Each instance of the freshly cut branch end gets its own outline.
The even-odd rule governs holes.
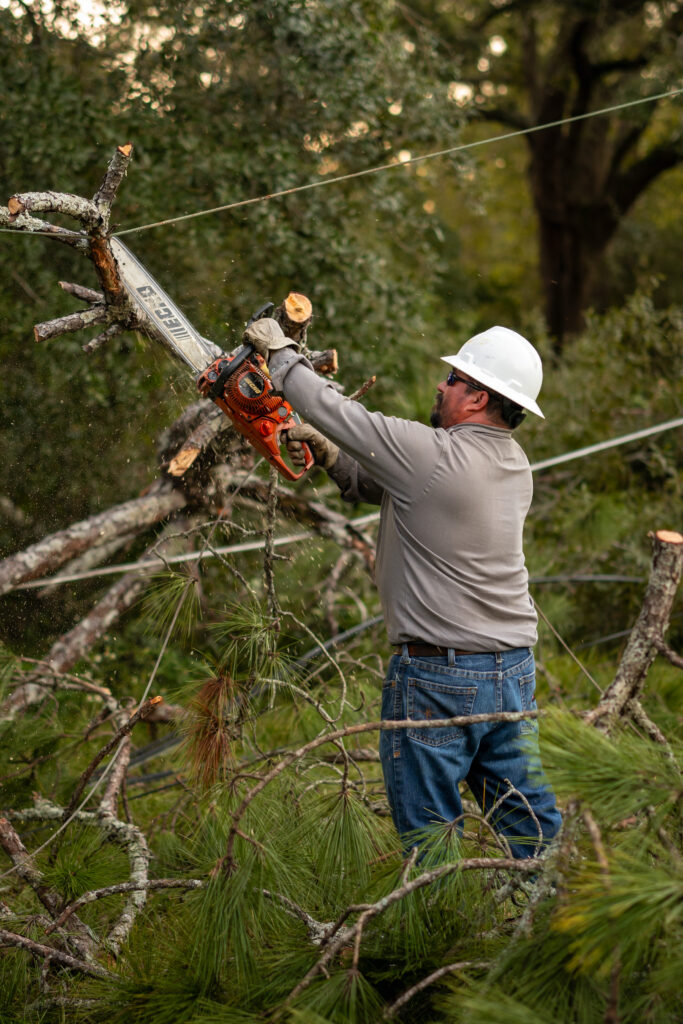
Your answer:
[[[201,452],[201,448],[198,445],[193,447],[183,448],[178,453],[168,464],[167,472],[174,477],[181,477],[194,462]]]
[[[309,357],[316,372],[322,374],[336,374],[338,371],[338,355],[336,349],[328,349],[320,352],[310,352]]]
[[[655,534],[656,539],[662,543],[673,544],[683,544],[683,535],[675,531],[663,530],[658,530]]]
[[[302,294],[291,292],[284,301],[284,309],[288,317],[293,323],[302,324],[309,321],[312,315],[312,304],[308,298]]]
[[[117,147],[119,153],[123,156],[127,158],[130,156],[133,148],[133,145],[130,143],[128,143]]]
[[[306,342],[306,332],[312,317],[312,305],[310,301],[304,294],[291,292],[275,311],[274,318],[280,325],[285,335],[297,343]]]
[[[12,220],[16,218],[26,211],[26,207],[19,197],[13,196],[8,199],[8,209]]]

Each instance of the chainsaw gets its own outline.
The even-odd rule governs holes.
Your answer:
[[[157,329],[171,352],[187,364],[194,373],[199,392],[213,401],[229,418],[246,440],[288,480],[297,480],[315,463],[309,446],[304,443],[305,463],[301,472],[294,472],[281,456],[282,435],[301,420],[281,394],[276,391],[272,383],[265,360],[247,343],[228,354],[200,335],[127,247],[117,238],[111,237],[110,244],[119,269],[123,285],[136,306]],[[246,327],[273,311],[273,303],[267,303],[252,316]]]

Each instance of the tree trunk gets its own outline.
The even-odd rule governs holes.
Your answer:
[[[187,498],[166,480],[161,480],[144,496],[125,503],[69,527],[0,562],[0,595],[11,591],[17,584],[39,578],[56,569],[96,544],[101,544],[121,535],[143,530],[163,520],[187,504]]]
[[[528,138],[531,151],[530,175],[532,196],[538,220],[539,265],[546,321],[558,354],[568,337],[579,332],[584,327],[584,312],[590,300],[591,289],[602,259],[619,223],[619,214],[602,181],[604,157],[599,147],[566,136],[558,129],[550,129]]]

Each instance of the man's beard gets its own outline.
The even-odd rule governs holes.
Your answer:
[[[436,429],[441,427],[441,411],[442,397],[441,393],[438,393],[434,404],[430,414],[430,423],[433,428]]]

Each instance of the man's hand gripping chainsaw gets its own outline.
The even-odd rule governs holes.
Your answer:
[[[313,455],[307,445],[304,466],[299,473],[294,472],[280,455],[281,435],[301,421],[287,401],[276,392],[270,379],[265,361],[250,345],[243,345],[232,353],[216,355],[220,350],[197,332],[151,275],[119,239],[111,238],[111,246],[119,268],[122,281],[132,299],[153,324],[172,353],[182,359],[197,375],[197,386],[202,394],[212,399],[231,420],[239,432],[288,480],[298,480],[314,463]],[[269,313],[274,304],[268,303],[253,316],[247,326]]]

